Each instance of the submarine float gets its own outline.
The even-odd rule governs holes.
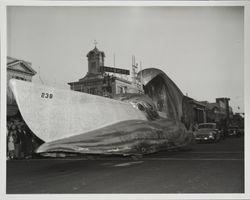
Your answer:
[[[35,152],[42,155],[58,155],[55,153],[70,154],[101,154],[136,155],[140,155],[154,152],[165,149],[185,148],[193,144],[194,139],[192,131],[189,128],[187,114],[187,103],[181,91],[175,84],[163,71],[153,68],[141,70],[138,74],[143,85],[144,94],[121,94],[116,96],[112,99],[80,92],[55,88],[23,81],[12,79],[10,81],[10,86],[15,98],[22,117],[27,125],[34,134],[45,142]]]

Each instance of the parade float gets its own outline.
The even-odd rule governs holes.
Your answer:
[[[184,96],[180,90],[175,84],[163,71],[154,68],[150,68],[139,71],[138,76],[143,86],[144,94],[132,93],[119,94],[113,98],[108,98],[91,94],[41,85],[19,80],[11,79],[10,86],[16,100],[18,107],[23,119],[31,131],[44,142],[35,152],[42,155],[76,154],[103,154],[138,155],[152,153],[164,149],[176,149],[188,147],[193,144],[193,137],[188,118],[188,104]]]

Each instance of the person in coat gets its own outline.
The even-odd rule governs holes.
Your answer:
[[[8,135],[8,139],[7,137],[8,143],[8,159],[14,159],[15,157],[15,136],[13,132],[10,132]]]

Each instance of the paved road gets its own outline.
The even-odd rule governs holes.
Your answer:
[[[242,137],[240,138],[228,138],[219,143],[213,144],[208,143],[204,144],[196,144],[191,151],[169,152],[165,151],[145,156],[138,160],[133,160],[129,158],[113,157],[98,158],[93,160],[89,160],[77,158],[72,159],[46,159],[16,160],[7,162],[7,193],[21,193],[25,194],[30,193],[82,193],[86,194],[91,193],[185,193],[240,193],[244,192],[244,142]]]

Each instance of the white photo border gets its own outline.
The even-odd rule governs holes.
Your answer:
[[[0,158],[1,162],[0,167],[0,173],[1,181],[0,188],[1,194],[0,199],[34,199],[36,198],[49,200],[60,199],[110,199],[108,200],[117,199],[192,199],[250,199],[250,185],[249,181],[250,157],[249,147],[250,141],[250,136],[248,133],[250,130],[249,116],[250,110],[250,38],[250,1],[21,1],[23,0],[9,1],[5,0],[0,3],[0,28],[1,48],[0,50],[1,56],[1,117]],[[5,155],[6,147],[6,69],[7,47],[7,6],[240,6],[244,7],[244,93],[245,115],[245,150],[244,154],[245,158],[245,192],[241,194],[234,193],[218,194],[161,194],[44,194],[14,195],[6,194],[6,153]]]

